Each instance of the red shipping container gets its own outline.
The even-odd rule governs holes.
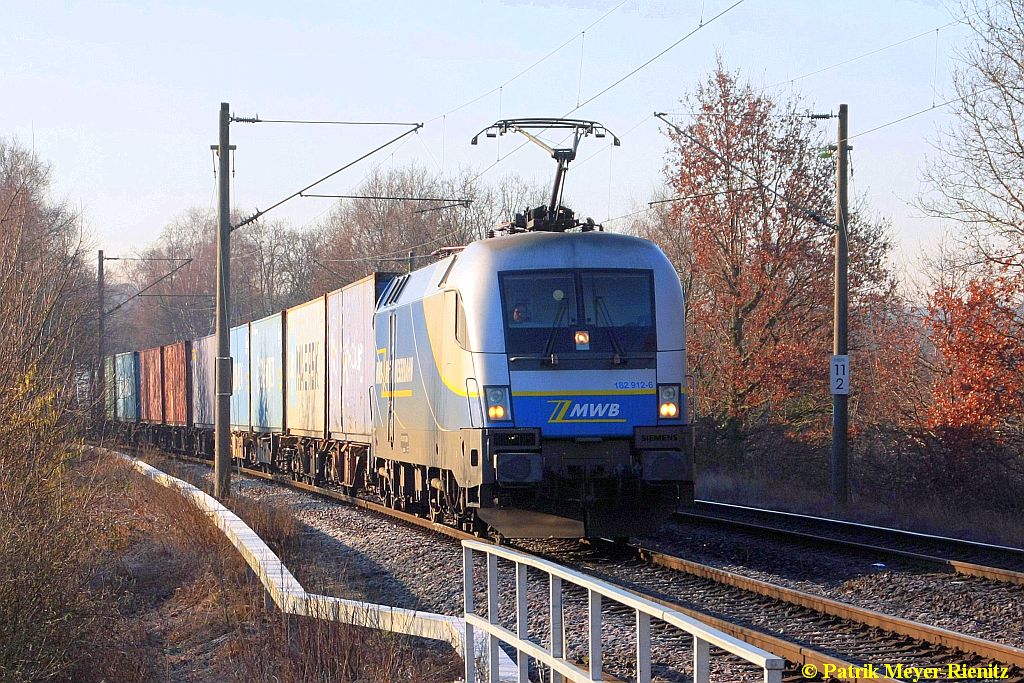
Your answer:
[[[145,423],[160,424],[164,422],[163,369],[163,356],[161,346],[140,351],[139,356],[140,391],[140,420]]]
[[[192,389],[191,362],[191,342],[179,342],[163,347],[164,371],[165,423],[174,426],[191,426],[192,415],[191,406]]]

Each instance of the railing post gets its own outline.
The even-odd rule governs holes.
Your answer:
[[[589,606],[588,648],[589,670],[591,680],[598,681],[603,680],[602,671],[601,630],[601,604],[602,598],[600,593],[588,588]]]
[[[551,653],[554,658],[564,659],[564,635],[561,578],[551,574],[549,588],[550,630]],[[561,673],[551,670],[551,683],[563,683],[564,679]]]
[[[567,680],[603,681],[602,605],[605,598],[634,610],[636,635],[636,683],[651,683],[653,675],[651,621],[657,619],[693,636],[693,683],[710,683],[711,642],[749,662],[759,663],[763,673],[763,683],[782,683],[784,660],[756,647],[749,646],[672,610],[667,610],[648,600],[633,597],[601,581],[513,551],[468,543],[463,548],[464,609],[467,617],[476,621],[474,581],[475,549],[486,555],[487,624],[478,628],[465,624],[466,652],[465,682],[476,683],[484,676],[478,669],[474,635],[482,628],[487,634],[487,677],[491,683],[498,683],[501,672],[501,661],[512,664],[499,647],[502,642],[516,648],[517,680],[521,683],[529,682],[529,661],[537,661],[542,679],[555,683],[563,683]],[[565,660],[566,642],[563,585],[564,580],[587,591],[588,614],[586,667]],[[531,567],[547,574],[549,585],[550,647],[545,649],[542,636],[536,641],[530,639],[529,571]],[[513,563],[515,578],[514,614],[516,622],[514,633],[500,620],[499,558]],[[559,673],[556,667],[571,673]]]
[[[650,615],[638,609],[636,613],[637,645],[637,683],[650,683],[652,674],[651,668],[651,647],[650,624]]]
[[[710,677],[710,644],[694,635],[694,668],[693,679],[694,683],[709,683]]]
[[[528,607],[527,584],[527,566],[516,561],[515,566],[516,590],[516,632],[518,640],[523,641],[528,640]],[[523,650],[517,647],[517,662],[519,683],[529,683],[528,675],[529,669],[529,657]]]
[[[468,616],[474,613],[474,580],[473,549],[464,545],[463,550],[464,616],[465,632],[464,658],[465,662],[465,683],[475,683],[476,679],[475,659],[476,655],[474,627],[468,620]]]
[[[487,553],[487,612],[489,624],[495,625],[499,624],[498,599],[498,577],[497,556],[491,553]],[[497,636],[489,634],[488,641],[488,661],[489,683],[499,683],[499,649]]]

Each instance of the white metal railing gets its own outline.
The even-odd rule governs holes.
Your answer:
[[[784,659],[732,637],[697,620],[628,591],[531,555],[477,541],[463,540],[465,642],[475,642],[475,628],[487,634],[488,669],[490,682],[499,680],[498,662],[499,640],[516,649],[519,681],[528,682],[528,662],[531,657],[551,669],[551,683],[567,681],[602,681],[601,605],[604,598],[635,611],[636,653],[636,679],[638,683],[649,683],[651,679],[651,622],[652,618],[693,636],[693,679],[695,683],[708,683],[710,676],[710,647],[715,646],[762,668],[765,683],[781,683]],[[563,580],[585,589],[588,597],[588,648],[586,670],[566,658],[563,611]],[[550,644],[547,648],[529,639],[528,630],[527,568],[532,568],[548,574]],[[515,578],[515,632],[500,625],[498,617],[499,595],[498,558],[514,562]],[[474,605],[474,552],[486,555],[487,618],[476,615]],[[476,682],[475,667],[467,660],[465,673],[467,683]]]
[[[330,621],[406,635],[447,642],[469,663],[474,664],[478,653],[494,657],[491,669],[499,672],[494,681],[514,681],[520,679],[514,664],[502,651],[482,653],[482,638],[462,641],[466,630],[462,618],[308,593],[294,577],[280,559],[248,525],[218,501],[198,488],[126,454],[108,451],[118,456],[140,473],[166,487],[176,490],[206,514],[238,551],[261,582],[266,592],[283,613]]]

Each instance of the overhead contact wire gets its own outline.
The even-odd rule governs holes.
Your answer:
[[[426,124],[432,122],[458,111],[487,97],[515,81],[556,54],[592,28],[597,25],[625,4],[627,0],[622,0],[604,14],[567,40],[530,65],[496,87],[448,111],[427,120]]]
[[[633,76],[684,42],[698,32],[746,1],[747,0],[736,0],[735,2],[705,22],[703,22],[676,41],[646,61],[567,112],[562,117],[566,117],[595,100]],[[473,180],[480,178],[502,161],[510,157],[527,145],[530,141],[525,141],[497,161],[488,166],[474,177]]]
[[[233,231],[257,220],[264,215],[288,201],[301,195],[308,190],[380,151],[420,129],[424,124],[413,124],[416,126],[366,153],[353,161],[346,164],[275,203],[265,210],[260,210],[231,227]]]

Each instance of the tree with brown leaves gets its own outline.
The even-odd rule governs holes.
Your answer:
[[[775,422],[795,431],[821,432],[829,409],[826,373],[831,340],[832,307],[833,227],[820,217],[832,216],[834,161],[819,154],[824,145],[796,99],[781,103],[754,90],[720,65],[683,103],[693,117],[680,131],[668,130],[671,146],[665,165],[666,179],[676,197],[660,226],[647,233],[676,258],[677,267],[688,281],[688,350],[707,413],[735,439],[755,429]],[[893,285],[884,262],[890,247],[884,224],[853,216],[850,223],[852,309],[887,298]]]

